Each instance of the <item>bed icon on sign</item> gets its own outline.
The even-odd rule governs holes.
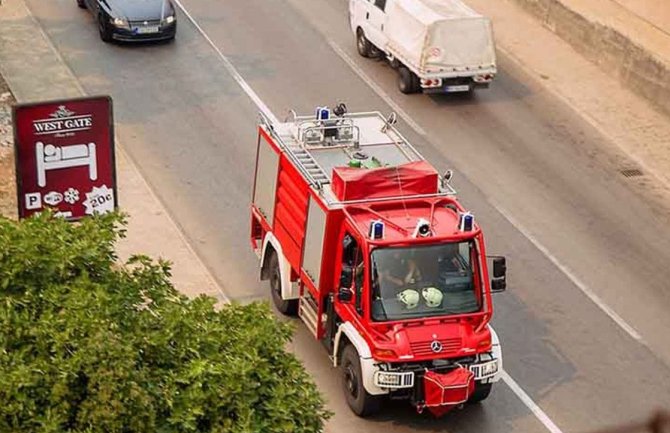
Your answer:
[[[55,146],[51,144],[46,145],[42,142],[37,142],[35,147],[37,166],[37,182],[40,187],[46,186],[46,172],[52,170],[84,166],[88,166],[89,170],[89,179],[92,181],[97,180],[97,171],[96,148],[95,143],[81,144],[66,146]]]

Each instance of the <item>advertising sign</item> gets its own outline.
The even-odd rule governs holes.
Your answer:
[[[68,100],[54,101],[16,105],[13,109],[14,134],[19,218],[25,218],[50,208],[58,215],[69,220],[76,220],[88,215],[113,211],[117,206],[112,103],[109,96],[100,96]]]

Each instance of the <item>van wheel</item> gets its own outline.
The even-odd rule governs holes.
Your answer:
[[[347,345],[343,352],[341,365],[343,389],[345,394],[346,401],[353,412],[360,417],[366,417],[374,414],[380,410],[382,397],[369,394],[364,388],[359,355],[353,346]]]
[[[367,58],[371,57],[372,45],[366,37],[362,29],[358,29],[357,34],[357,50],[359,54],[363,57]]]
[[[273,302],[275,306],[282,314],[290,316],[296,315],[298,307],[298,299],[290,300],[283,300],[281,293],[281,275],[279,265],[279,260],[277,254],[273,251],[271,256],[269,259],[270,285]]]
[[[468,401],[468,403],[477,403],[482,401],[486,399],[490,395],[492,388],[492,383],[485,384],[477,383],[475,386],[475,390],[474,392]]]
[[[398,70],[399,77],[398,80],[398,86],[400,91],[405,94],[410,94],[417,93],[421,90],[419,80],[417,76],[405,66],[401,66]]]

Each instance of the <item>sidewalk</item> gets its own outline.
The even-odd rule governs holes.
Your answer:
[[[623,85],[646,98],[666,114],[670,114],[670,3],[665,0],[513,0],[542,21],[543,25],[565,40],[575,49],[589,59],[599,65],[602,70],[617,77]]]
[[[173,284],[183,293],[190,296],[206,294],[224,302],[228,300],[204,265],[196,255],[176,225],[125,152],[117,141],[117,172],[119,200],[122,210],[130,215],[126,239],[120,242],[117,250],[122,260],[133,254],[146,254],[154,258],[163,258],[173,263]],[[18,103],[43,100],[83,96],[85,91],[54,48],[22,0],[3,0],[0,10],[0,73],[5,79]]]

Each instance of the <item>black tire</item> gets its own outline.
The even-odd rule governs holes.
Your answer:
[[[347,345],[344,349],[341,360],[342,382],[343,389],[347,403],[353,412],[360,417],[367,417],[378,412],[381,406],[382,396],[374,396],[368,393],[364,388],[359,355],[353,346]]]
[[[372,44],[367,39],[362,29],[358,29],[357,34],[357,50],[359,54],[363,57],[367,58],[371,57],[372,48]]]
[[[269,273],[270,285],[273,303],[279,312],[290,317],[296,315],[298,307],[298,300],[283,300],[281,294],[281,275],[279,265],[279,260],[277,254],[273,251],[269,259]]]
[[[103,14],[100,14],[98,18],[98,24],[99,32],[101,40],[107,43],[112,42],[112,31],[108,23],[105,19]]]
[[[474,392],[468,401],[468,403],[477,403],[482,401],[486,399],[490,394],[492,390],[492,383],[485,384],[477,383],[475,386],[475,390]]]
[[[419,80],[417,76],[405,66],[401,66],[398,70],[398,86],[400,91],[404,94],[412,94],[417,93],[421,90]]]
[[[85,9],[87,8],[86,4],[84,0],[77,0],[77,4],[79,8]]]

